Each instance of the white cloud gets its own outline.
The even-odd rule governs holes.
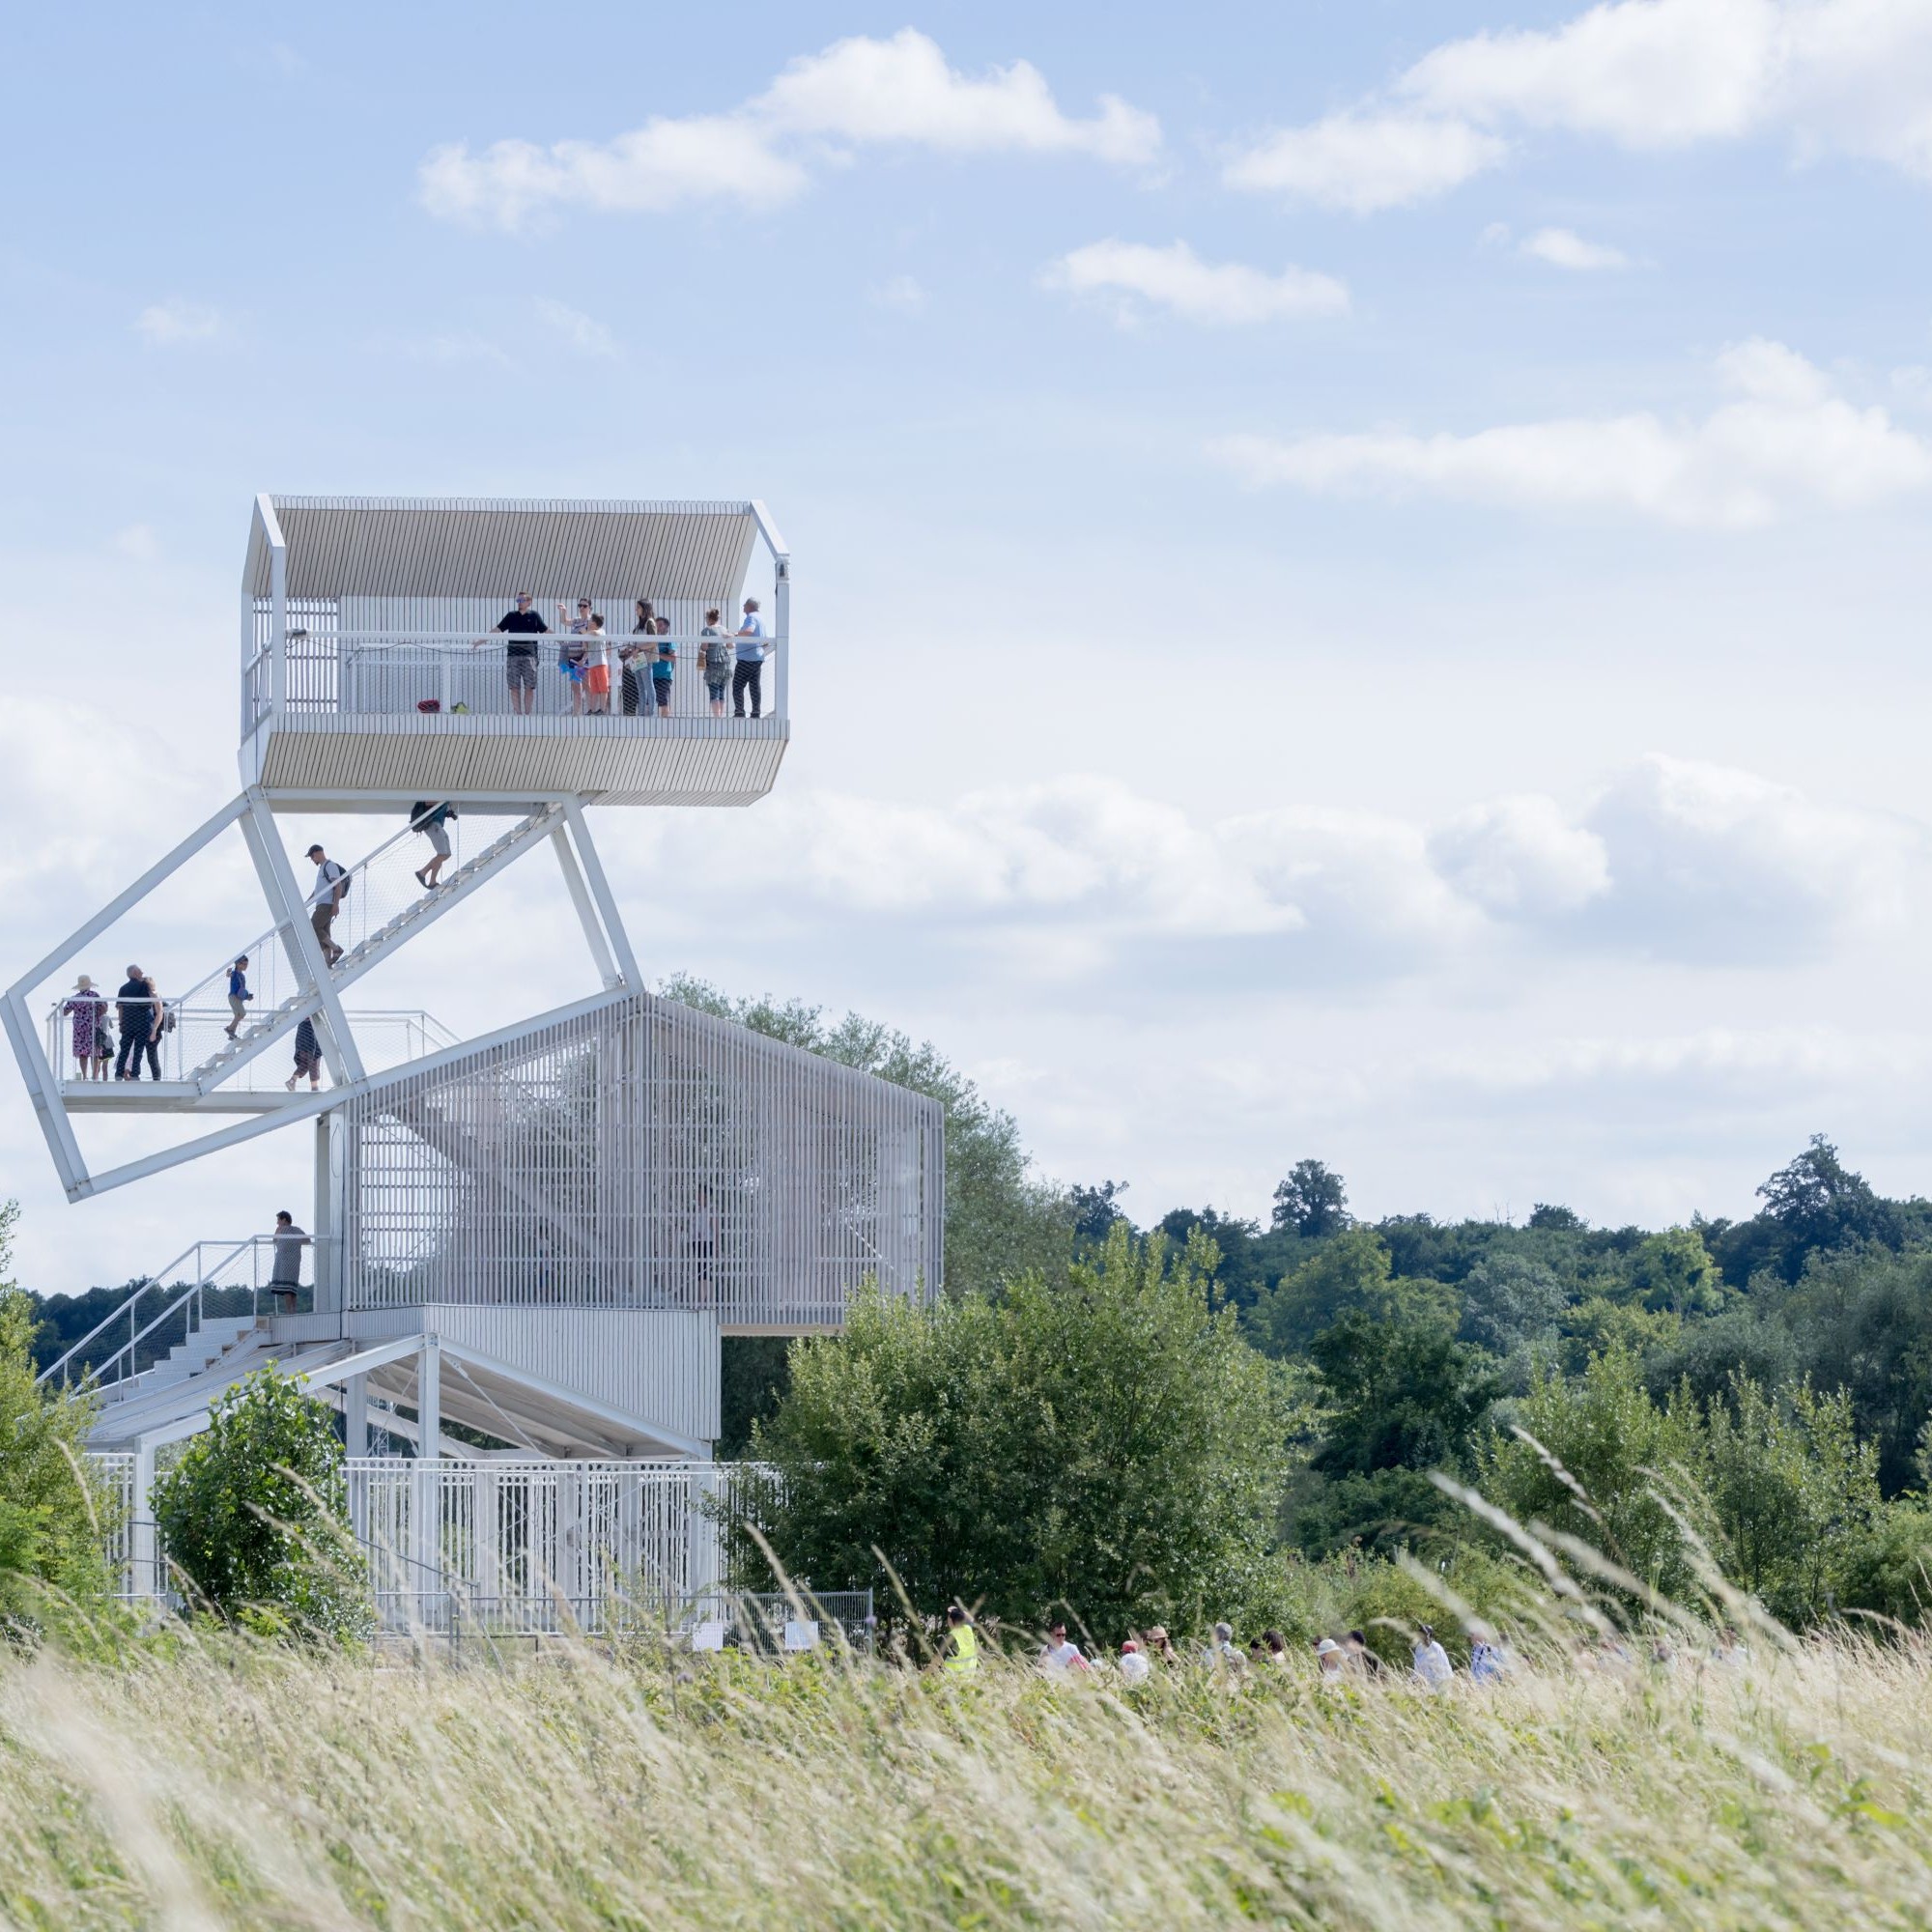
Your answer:
[[[1885,927],[1897,923],[1923,887],[1927,853],[1923,829],[1892,818],[1818,804],[1794,788],[1741,771],[1653,755],[1617,777],[1593,805],[1585,822],[1608,853],[1614,894],[1603,913],[1626,940],[1683,955],[1715,952],[1730,956],[1805,952],[1841,927]]]
[[[117,531],[112,539],[114,547],[119,553],[138,563],[146,564],[159,561],[162,548],[153,527],[145,523],[135,523]]]
[[[142,309],[133,326],[151,343],[173,345],[212,341],[227,333],[227,324],[219,311],[213,307],[177,298],[171,298]]]
[[[1485,33],[1439,46],[1403,74],[1397,90],[1430,111],[1491,125],[1507,122],[1606,135],[1634,148],[1659,148],[1748,131],[1759,120],[1781,65],[1783,16],[1790,11],[1772,0],[1620,0],[1595,7],[1554,31]]]
[[[1118,164],[1145,164],[1156,157],[1161,140],[1158,120],[1111,96],[1102,97],[1098,116],[1086,120],[1069,118],[1060,110],[1042,74],[1022,59],[979,80],[952,71],[936,42],[909,27],[888,40],[849,37],[815,56],[796,58],[747,112],[774,129],[859,144],[897,142],[957,152],[1078,153]]]
[[[404,340],[399,346],[400,353],[412,360],[454,367],[480,365],[507,369],[514,366],[513,358],[499,345],[485,337],[469,332],[452,332]]]
[[[565,140],[545,146],[521,138],[498,140],[475,154],[463,143],[440,146],[422,162],[418,185],[423,205],[436,215],[514,229],[546,209],[575,205],[611,213],[656,213],[705,202],[728,202],[762,211],[791,202],[810,185],[813,161],[836,160],[854,147],[899,144],[953,153],[1073,153],[1119,164],[1149,163],[1160,150],[1158,121],[1112,97],[1103,97],[1097,116],[1083,120],[1063,114],[1038,70],[1020,60],[978,79],[952,71],[936,43],[908,27],[887,41],[855,37],[792,62],[765,92],[727,113],[653,119],[607,142]]]
[[[1448,192],[1475,175],[1500,164],[1508,153],[1505,141],[1457,119],[1410,112],[1366,109],[1336,114],[1309,126],[1278,130],[1228,162],[1222,174],[1227,185],[1361,213],[1416,203]]]
[[[1349,295],[1345,285],[1331,276],[1291,266],[1274,274],[1240,263],[1211,264],[1202,261],[1184,241],[1162,247],[1106,240],[1077,248],[1049,266],[1042,277],[1047,286],[1075,293],[1132,297],[1203,324],[1233,326],[1348,312]]]
[[[1797,510],[1864,507],[1926,488],[1932,481],[1932,444],[1899,426],[1881,408],[1857,406],[1837,394],[1828,375],[1783,345],[1759,340],[1738,345],[1719,359],[1718,377],[1736,395],[1700,420],[1668,424],[1649,412],[1509,425],[1463,434],[1417,435],[1394,429],[1273,440],[1252,435],[1224,438],[1209,450],[1255,485],[1286,485],[1316,494],[1425,491],[1444,497],[1519,505],[1627,511],[1689,526],[1738,528],[1761,525]]]
[[[1574,822],[1554,800],[1539,796],[1510,796],[1474,806],[1451,818],[1429,841],[1429,857],[1436,871],[1459,894],[1499,918],[1566,915],[1607,894],[1612,884],[1608,851],[1601,836]]]
[[[870,290],[869,297],[875,305],[910,315],[923,312],[928,301],[927,292],[915,278],[907,274],[900,274]]]
[[[1562,269],[1578,271],[1596,271],[1621,270],[1632,266],[1631,257],[1615,247],[1587,241],[1566,227],[1546,227],[1524,239],[1520,252]]]
[[[553,298],[543,298],[537,300],[538,314],[547,326],[560,337],[573,353],[588,358],[612,359],[618,355],[618,344],[610,329],[594,318]]]
[[[968,929],[977,945],[1058,977],[1094,975],[1127,940],[1158,940],[1219,952],[1235,973],[1260,941],[1278,969],[1385,975],[1471,952],[1512,933],[1577,952],[1647,952],[1693,963],[1813,954],[1846,932],[1897,926],[1924,892],[1931,854],[1923,827],[1824,803],[1749,773],[1654,755],[1617,773],[1580,807],[1531,794],[1483,800],[1434,824],[1355,810],[1291,806],[1209,822],[1105,778],[1073,778],[974,794],[948,805],[887,803],[836,792],[774,802],[755,858],[715,884],[676,847],[683,828],[667,833],[666,874],[698,895],[754,889],[779,923],[859,916],[933,931]]]

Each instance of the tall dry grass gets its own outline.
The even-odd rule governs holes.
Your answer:
[[[186,1639],[89,1664],[47,1657],[0,1664],[0,1912],[28,1926],[696,1927],[1224,1926],[1240,1922],[1335,1927],[1923,1926],[1932,1920],[1932,1654],[1843,1636],[1720,1665],[1690,1654],[1670,1669],[1580,1670],[1551,1657],[1492,1690],[1463,1681],[1435,1698],[1397,1683],[1331,1692],[1298,1670],[1267,1674],[1237,1691],[1191,1666],[1130,1695],[1104,1681],[1056,1683],[996,1662],[967,1685],[823,1658],[773,1663],[563,1646],[540,1662],[467,1648],[464,1659],[327,1660],[228,1639]]]

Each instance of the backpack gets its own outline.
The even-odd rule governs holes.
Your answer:
[[[735,644],[733,639],[707,626],[701,634],[703,644],[703,667],[712,682],[720,681],[730,667],[735,653]]]

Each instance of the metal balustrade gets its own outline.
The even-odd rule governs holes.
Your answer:
[[[293,1297],[277,1293],[274,1236],[267,1235],[196,1242],[158,1270],[134,1284],[124,1301],[36,1378],[67,1387],[87,1379],[118,1396],[171,1363],[185,1376],[198,1373],[281,1301],[281,1312],[303,1312],[313,1301],[315,1240],[304,1245],[298,1288]]]
[[[232,1018],[228,1007],[194,1007],[167,998],[159,1002],[162,1029],[153,1038],[159,1082],[188,1085],[219,1074],[231,1045],[244,1044],[300,1003],[292,997],[284,1005],[249,1021],[233,1042],[226,1032]],[[369,1071],[382,1071],[455,1044],[457,1037],[432,1015],[420,1009],[351,1009],[346,1012]],[[69,1002],[63,1001],[47,1014],[45,1047],[57,1080],[65,1085],[97,1086],[117,1080],[112,1063],[103,1070],[95,1057],[84,1065],[73,1052],[75,1031]],[[242,1063],[225,1084],[242,1093],[272,1092],[288,1084],[290,1063],[278,1054]],[[156,1078],[145,1050],[130,1058],[135,1068],[127,1084],[150,1085]],[[118,1060],[122,1037],[118,1009],[123,1003],[111,997],[106,1002]],[[125,1002],[153,1008],[156,1002]],[[317,1017],[319,1034],[326,1023]]]
[[[613,630],[606,634],[611,685],[601,712],[587,712],[587,685],[564,673],[563,654],[583,639],[557,634],[507,639],[491,631],[479,641],[472,634],[377,631],[292,633],[287,649],[285,720],[298,725],[303,715],[329,714],[383,717],[472,714],[508,717],[518,710],[506,669],[511,645],[526,641],[535,647],[533,716],[609,717],[645,730],[662,720],[731,717],[735,703],[750,713],[749,694],[734,698],[735,641],[724,639],[731,659],[716,698],[702,664],[706,640],[689,629],[662,639]],[[766,639],[767,656],[760,667],[760,723],[783,718],[784,693],[778,669],[785,639]],[[676,650],[668,712],[660,714],[650,668],[667,642]],[[260,656],[249,668],[246,680],[256,718],[267,709]],[[634,688],[626,693],[624,671],[633,672]]]

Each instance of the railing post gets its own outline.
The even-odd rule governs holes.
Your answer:
[[[288,685],[287,641],[287,558],[285,546],[275,543],[270,552],[270,582],[272,649],[271,702],[273,711],[279,715],[286,707]]]
[[[161,1596],[157,1575],[157,1554],[152,1493],[156,1468],[156,1453],[148,1438],[137,1438],[134,1456],[128,1546],[133,1594],[153,1598]]]
[[[789,556],[781,554],[775,560],[774,624],[777,660],[774,684],[775,706],[779,717],[788,720],[789,616],[791,584]]]
[[[412,1584],[414,1591],[427,1600],[434,1577],[440,1577],[440,1345],[435,1335],[426,1335],[418,1360],[417,1392],[417,1452],[412,1472],[414,1492],[412,1505]],[[426,1621],[429,1606],[426,1601],[419,1605],[418,1619]]]

